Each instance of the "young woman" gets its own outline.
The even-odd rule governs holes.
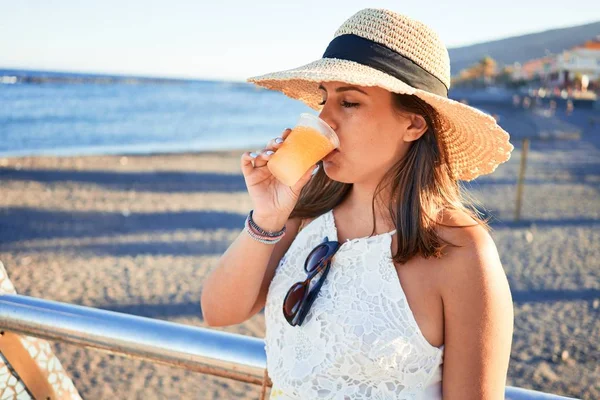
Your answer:
[[[292,188],[279,183],[267,170],[266,163],[290,133],[289,128],[259,153],[244,153],[240,164],[254,207],[241,234],[228,249],[206,281],[202,295],[202,313],[209,326],[224,326],[243,322],[265,308],[267,365],[273,385],[271,398],[296,399],[503,399],[510,353],[513,324],[512,301],[508,283],[487,226],[464,200],[458,183],[491,172],[508,159],[513,148],[506,134],[489,115],[447,98],[450,80],[448,52],[436,34],[424,24],[388,10],[365,9],[352,16],[339,28],[322,59],[296,69],[255,77],[249,81],[302,101],[316,110],[339,136],[340,148],[324,158]]]

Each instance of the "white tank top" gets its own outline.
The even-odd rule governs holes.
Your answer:
[[[329,273],[302,325],[293,327],[285,320],[282,310],[283,300],[289,288],[296,282],[305,280],[304,262],[310,251],[327,237],[331,240],[338,240],[333,213],[329,211],[315,219],[299,233],[280,262],[269,288],[265,308],[267,369],[273,383],[270,399],[292,399],[296,400],[319,399],[442,399],[442,379],[443,345],[439,348],[432,346],[423,336],[409,307],[391,257],[391,240],[395,231],[370,237],[349,240],[342,244],[332,261]]]

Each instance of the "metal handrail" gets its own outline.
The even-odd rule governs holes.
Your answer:
[[[20,295],[0,295],[0,329],[13,332],[100,350],[115,354],[142,359],[248,383],[262,385],[266,363],[266,355],[262,339],[210,329],[196,327],[121,313]],[[566,397],[507,386],[504,398],[514,400],[546,400],[569,399]],[[271,382],[267,380],[267,386],[271,386]]]
[[[21,295],[0,295],[0,328],[8,331],[101,350],[112,353],[157,362],[190,370],[234,379],[249,383],[262,384],[266,359],[263,340],[246,336],[126,314],[30,297]]]

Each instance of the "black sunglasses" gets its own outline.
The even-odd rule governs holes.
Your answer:
[[[290,325],[294,326],[301,325],[325,280],[330,268],[332,258],[339,248],[341,243],[334,241],[329,241],[328,237],[325,237],[323,242],[315,247],[309,254],[303,267],[308,275],[305,281],[295,283],[289,290],[285,297],[283,304],[283,314]],[[318,275],[322,270],[323,272],[316,284],[310,287],[310,283],[313,278]]]

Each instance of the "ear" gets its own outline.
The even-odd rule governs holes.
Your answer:
[[[418,139],[427,131],[428,127],[426,122],[423,116],[416,114],[408,114],[409,124],[402,139],[406,142],[410,142],[415,141]]]

